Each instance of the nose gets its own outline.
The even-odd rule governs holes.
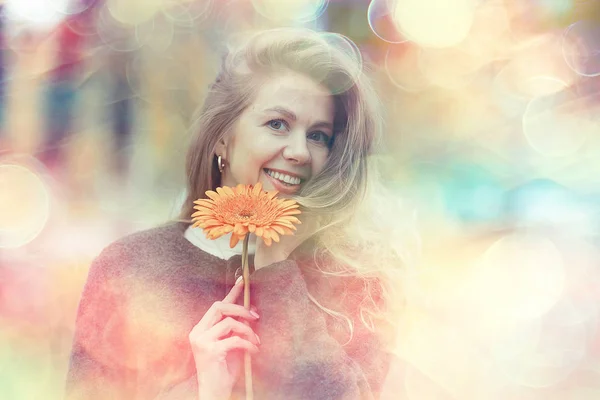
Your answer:
[[[298,164],[304,164],[310,162],[311,156],[305,134],[301,133],[302,134],[292,134],[288,136],[288,140],[283,151],[283,156],[285,159]]]

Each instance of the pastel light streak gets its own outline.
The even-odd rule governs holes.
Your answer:
[[[401,32],[409,39],[425,47],[448,47],[456,45],[466,38],[473,23],[475,7],[474,2],[470,0],[404,0],[397,3],[394,12],[394,18]]]
[[[25,167],[15,164],[0,164],[0,209],[0,248],[17,248],[25,245],[35,239],[44,228],[49,217],[50,207],[50,195],[47,186],[37,174]]]
[[[579,236],[589,230],[588,224],[593,217],[593,211],[586,208],[582,201],[568,189],[550,180],[539,179],[531,181],[511,191],[507,198],[507,202],[511,208],[510,214],[517,225],[529,227],[557,227],[564,233],[568,233],[574,237]]]

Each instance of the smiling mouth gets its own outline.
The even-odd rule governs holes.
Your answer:
[[[285,187],[294,188],[299,187],[305,180],[303,179],[284,174],[274,171],[273,171],[266,168],[262,170],[270,177],[278,183]]]

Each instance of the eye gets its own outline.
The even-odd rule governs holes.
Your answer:
[[[320,144],[327,146],[330,144],[330,136],[325,133],[321,131],[316,131],[314,132],[313,132],[308,135],[308,139],[319,143]]]
[[[273,119],[275,120],[270,120],[267,124],[270,128],[275,130],[277,131],[281,131],[281,128],[287,128],[287,124],[284,120],[280,119]]]

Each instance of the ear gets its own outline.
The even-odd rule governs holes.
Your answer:
[[[215,153],[216,155],[220,155],[225,158],[227,157],[227,141],[228,143],[227,136],[226,138],[225,136],[218,140],[216,147],[215,148]]]

